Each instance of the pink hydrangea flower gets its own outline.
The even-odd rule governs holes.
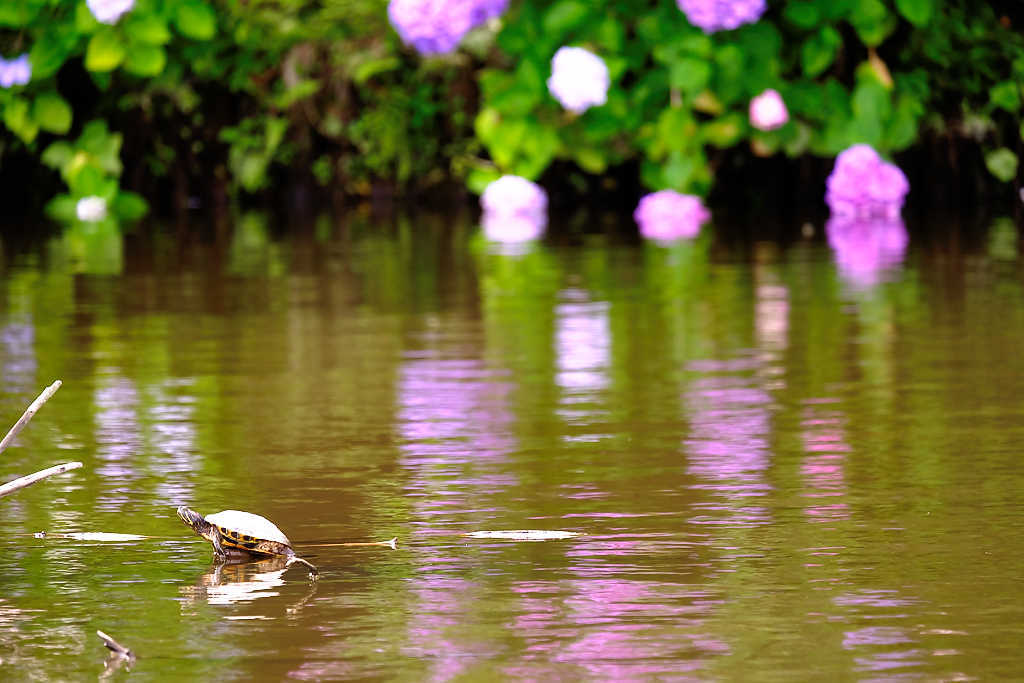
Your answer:
[[[552,58],[552,72],[547,84],[552,96],[556,99],[568,110],[581,114],[592,106],[600,106],[606,103],[610,80],[608,68],[600,57],[583,48],[575,47],[561,47]]]
[[[547,221],[547,195],[540,186],[522,177],[511,175],[505,175],[489,184],[480,198],[483,211],[482,223],[486,237],[491,240],[501,242],[522,242],[538,238],[544,233]]]
[[[833,214],[860,219],[881,218],[891,219],[898,218],[910,185],[904,174],[897,166],[881,159],[872,147],[860,143],[847,149],[838,155],[832,172],[826,182],[826,200]]]
[[[87,7],[98,21],[105,24],[116,24],[120,17],[134,7],[135,0],[86,0]]]
[[[449,53],[455,50],[466,33],[489,20],[501,15],[507,7],[509,0],[391,0],[388,6],[388,13],[391,24],[404,42],[423,54],[432,55]]]
[[[672,190],[663,190],[645,196],[640,201],[634,213],[634,218],[639,226],[640,234],[645,238],[663,242],[695,238],[698,234],[702,224],[710,218],[710,214],[699,197],[691,195],[684,195]]]
[[[12,60],[6,60],[0,57],[0,88],[9,88],[16,85],[26,85],[31,79],[31,65],[28,54],[26,53]]]
[[[826,234],[840,273],[846,280],[858,287],[870,287],[882,280],[884,276],[902,262],[909,240],[906,229],[901,219],[858,219],[847,216],[833,215],[826,224]]]
[[[789,119],[788,111],[780,94],[775,89],[768,89],[752,99],[749,106],[749,117],[752,126],[761,130],[767,131],[777,129],[786,123]]]
[[[758,21],[765,10],[765,0],[677,0],[678,6],[684,13],[691,24],[702,29],[706,33],[712,33],[721,30],[732,30],[744,24],[751,23]]]

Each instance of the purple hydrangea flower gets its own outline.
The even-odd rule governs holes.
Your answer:
[[[135,0],[86,0],[87,6],[97,20],[98,21],[105,24],[116,24],[120,17],[134,7]]]
[[[499,17],[506,11],[508,4],[508,0],[475,0],[472,2],[471,17],[472,25],[475,27],[483,24],[492,19]]]
[[[768,131],[778,128],[785,124],[789,119],[788,111],[780,94],[775,89],[768,89],[752,99],[749,106],[749,117],[752,126],[761,130]]]
[[[610,78],[608,68],[600,57],[585,49],[577,47],[561,47],[552,58],[552,73],[547,83],[550,92],[565,108],[579,115],[592,106],[599,106],[605,104],[610,83]]]
[[[0,88],[9,88],[16,85],[25,85],[31,80],[31,64],[27,53],[26,53],[12,60],[6,60],[0,57]]]
[[[730,30],[735,29],[744,24],[757,22],[765,10],[765,0],[677,0],[678,6],[684,13],[691,24],[702,29],[706,33],[712,33],[721,30]]]
[[[449,53],[455,50],[466,33],[491,19],[501,15],[507,7],[508,0],[391,0],[388,6],[388,14],[392,25],[405,43],[413,47],[421,54],[432,55]]]
[[[892,219],[859,219],[848,216],[833,215],[826,224],[826,234],[840,272],[846,280],[858,287],[869,287],[878,283],[884,275],[902,262],[909,240],[905,226],[899,217]]]
[[[833,214],[859,219],[882,218],[893,219],[899,216],[909,184],[904,174],[897,166],[881,159],[872,147],[860,143],[847,149],[838,155],[832,172],[826,182],[826,200]]]
[[[547,195],[540,186],[522,177],[511,175],[505,175],[489,184],[481,196],[481,205],[484,211],[482,221],[485,234],[488,239],[501,242],[520,242],[535,239],[543,235],[547,220]]]
[[[672,190],[663,190],[644,196],[640,201],[634,213],[634,218],[639,225],[640,233],[645,238],[664,242],[695,238],[699,232],[702,224],[710,218],[710,214],[699,197],[691,195],[684,195]]]

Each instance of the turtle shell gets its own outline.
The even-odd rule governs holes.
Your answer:
[[[234,510],[226,510],[205,517],[206,521],[215,526],[220,536],[221,542],[224,548],[259,554],[283,556],[290,556],[294,554],[290,541],[278,527],[264,517],[250,513]]]

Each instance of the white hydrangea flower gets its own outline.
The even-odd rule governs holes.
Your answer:
[[[547,83],[550,93],[567,109],[580,115],[592,106],[600,106],[606,103],[610,80],[608,68],[600,57],[581,47],[561,47],[552,58],[552,73]]]
[[[88,196],[79,200],[76,205],[76,214],[78,219],[85,222],[97,222],[103,220],[107,215],[107,203],[104,198],[96,196]]]
[[[768,89],[751,100],[749,107],[749,116],[752,126],[761,130],[768,131],[778,128],[785,124],[789,119],[788,111],[780,94],[775,89]]]
[[[97,20],[102,23],[111,25],[116,24],[122,15],[131,10],[134,6],[135,0],[86,0],[87,6]]]

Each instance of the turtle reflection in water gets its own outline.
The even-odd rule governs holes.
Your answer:
[[[286,567],[296,562],[306,565],[310,568],[312,577],[320,574],[315,566],[295,554],[290,541],[278,527],[268,520],[256,514],[233,510],[227,510],[205,517],[185,506],[179,506],[176,513],[195,533],[213,544],[216,557],[220,560],[225,560],[230,557],[243,558],[279,557],[286,559]]]

